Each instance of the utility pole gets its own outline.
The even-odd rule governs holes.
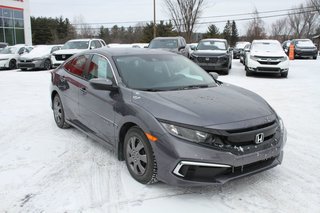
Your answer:
[[[153,30],[153,36],[155,39],[156,35],[156,0],[153,0],[153,6],[154,12],[154,16],[153,25],[154,23]]]

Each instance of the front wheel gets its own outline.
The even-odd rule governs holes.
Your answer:
[[[52,66],[51,65],[51,61],[48,59],[46,59],[44,63],[44,65],[43,65],[45,70],[50,70]]]
[[[282,73],[281,74],[282,79],[283,78],[287,78],[288,74],[288,72],[284,72]]]
[[[65,120],[65,115],[62,103],[60,98],[58,94],[54,96],[53,103],[53,108],[54,118],[56,123],[59,128],[66,129],[70,127],[70,126]]]
[[[10,59],[9,66],[10,71],[11,70],[16,69],[17,65],[16,66],[16,62],[13,58],[11,61]]]
[[[313,59],[316,60],[317,59],[317,55],[313,56]]]
[[[125,137],[124,146],[124,151],[126,164],[129,171],[132,177],[139,182],[143,184],[151,184],[157,182],[156,176],[157,174],[157,167],[156,160],[154,156],[152,148],[149,141],[146,137],[142,130],[137,127],[130,128]]]

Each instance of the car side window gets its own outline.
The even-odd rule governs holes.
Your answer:
[[[90,80],[94,78],[105,78],[109,79],[114,82],[114,77],[113,75],[111,66],[107,59],[99,55],[94,55],[91,60],[86,78],[88,80]]]
[[[96,48],[101,48],[102,47],[101,43],[97,40],[94,41]]]
[[[25,48],[23,47],[19,49],[18,54],[20,55],[24,53],[25,52]]]
[[[75,75],[82,77],[84,76],[84,71],[86,67],[87,62],[89,57],[88,55],[82,55],[76,58],[75,58],[67,63],[64,67],[66,70]]]

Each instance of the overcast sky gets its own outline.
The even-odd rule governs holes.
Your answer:
[[[66,18],[69,18],[71,22],[81,15],[87,23],[107,23],[114,22],[121,26],[137,25],[134,23],[124,23],[122,22],[147,21],[153,19],[153,0],[92,0],[88,1],[70,0],[30,0],[31,15],[34,16],[57,17],[61,15]],[[202,17],[226,15],[245,13],[250,13],[256,8],[260,11],[280,10],[295,7],[307,0],[207,0],[207,5],[203,13]],[[157,10],[157,20],[165,20],[169,19],[162,0],[156,0]],[[220,21],[251,17],[251,15],[247,16],[238,16],[201,19],[201,22]],[[240,33],[245,33],[247,24],[247,21],[237,21],[238,26]],[[209,24],[202,24],[198,26],[197,32],[205,32]],[[272,23],[276,18],[263,19],[268,24]],[[218,23],[216,24],[220,29],[222,32],[225,23]],[[263,14],[266,15],[270,15],[283,14],[287,12],[279,12],[275,13]],[[105,27],[110,27],[115,24],[110,24]]]

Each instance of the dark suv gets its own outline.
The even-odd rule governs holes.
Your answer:
[[[245,89],[218,81],[216,73],[209,74],[189,59],[180,55],[159,50],[135,49],[102,48],[83,52],[71,57],[61,66],[52,72],[51,98],[54,117],[57,126],[61,128],[75,127],[96,140],[108,146],[117,156],[119,160],[125,160],[128,169],[133,178],[143,184],[153,183],[158,180],[174,185],[190,185],[221,184],[231,180],[263,171],[281,164],[283,156],[283,149],[286,139],[286,131],[281,119],[263,98]]]
[[[178,37],[157,37],[153,39],[150,43],[148,47],[150,49],[160,49],[183,55],[186,57],[189,57],[189,51],[188,51],[186,42],[184,38],[180,36],[176,36]]]
[[[230,69],[231,69],[232,63],[232,55],[227,42],[225,39],[204,39],[199,42],[197,47],[195,51],[191,54],[190,58],[205,70],[208,71],[220,71],[224,74],[228,74]]]
[[[317,59],[318,52],[317,48],[314,44],[310,39],[295,39],[291,41],[294,46],[294,57],[297,58],[304,58],[308,57],[309,58]]]

